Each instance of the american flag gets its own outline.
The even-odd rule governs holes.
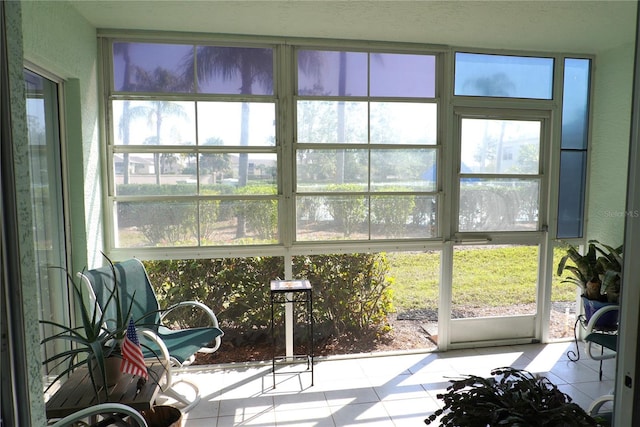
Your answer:
[[[139,376],[148,380],[148,372],[145,364],[144,359],[137,335],[135,325],[132,318],[130,319],[126,335],[124,338],[121,348],[122,354],[122,360],[120,369],[123,373],[127,373]]]

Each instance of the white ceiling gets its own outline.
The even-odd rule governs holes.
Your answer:
[[[154,30],[304,37],[415,42],[455,46],[593,53],[617,47],[635,41],[636,2],[631,0],[567,1],[518,0],[506,1],[487,0],[475,1],[458,0],[366,1],[347,0],[339,1],[268,0],[250,1],[183,0],[129,1],[105,0],[70,0],[76,10],[97,28]]]

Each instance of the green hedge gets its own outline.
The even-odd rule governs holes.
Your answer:
[[[271,318],[269,289],[269,281],[285,276],[282,258],[272,257],[216,259],[145,261],[145,266],[163,308],[184,300],[198,300],[211,307],[218,317],[222,328],[238,328],[243,331],[254,330],[265,330],[269,327]],[[296,277],[309,279],[314,289],[314,317],[319,337],[342,333],[374,330],[380,332],[388,331],[387,315],[392,309],[391,292],[386,275],[390,269],[385,254],[348,254],[295,257],[293,270]],[[200,324],[207,319],[197,311],[186,310],[170,318],[180,326]]]

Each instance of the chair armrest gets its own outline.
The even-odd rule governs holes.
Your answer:
[[[55,422],[51,427],[68,427],[83,419],[102,414],[119,414],[126,415],[140,427],[149,427],[141,414],[132,408],[123,404],[117,403],[103,403],[82,409]]]
[[[585,336],[593,332],[597,321],[601,317],[605,314],[611,311],[619,311],[619,305],[608,305],[597,310],[591,317],[585,329]]]
[[[163,390],[170,388],[172,384],[172,375],[171,368],[172,364],[180,365],[180,363],[176,361],[172,361],[172,359],[166,346],[160,337],[153,331],[148,329],[140,328],[139,331],[145,337],[154,342],[160,349],[161,355],[158,355],[161,363],[163,363],[165,370],[165,375],[166,383],[162,387]]]
[[[178,308],[187,306],[196,307],[202,309],[207,315],[212,323],[212,326],[219,327],[219,324],[216,316],[212,310],[209,307],[202,303],[197,301],[184,301],[173,305],[162,311],[160,317],[161,321],[172,311]]]

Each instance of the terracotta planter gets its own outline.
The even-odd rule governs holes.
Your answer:
[[[105,360],[105,371],[107,383],[107,387],[113,386],[119,381],[122,376],[122,372],[120,368],[121,362],[121,357],[107,357]],[[95,361],[92,361],[92,368],[95,382],[96,386],[101,387],[103,386],[103,380],[102,376],[98,367],[95,363]]]
[[[145,411],[141,411],[142,415],[149,427],[182,427],[182,412],[177,408],[171,406],[159,405]]]

